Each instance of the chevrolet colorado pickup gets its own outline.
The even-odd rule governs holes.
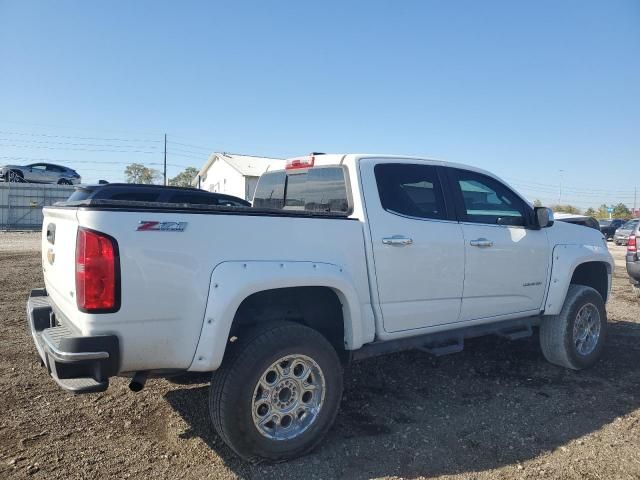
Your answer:
[[[181,372],[212,372],[209,407],[212,426],[238,455],[252,461],[281,461],[301,455],[317,446],[334,421],[342,395],[342,367],[351,361],[406,349],[419,349],[438,355],[461,351],[467,338],[494,333],[512,339],[537,334],[546,360],[569,369],[589,368],[600,357],[607,332],[606,301],[609,294],[614,264],[601,232],[553,220],[550,209],[534,207],[498,177],[474,167],[410,157],[316,154],[287,161],[286,169],[266,172],[259,180],[252,207],[209,206],[92,199],[65,202],[43,209],[42,258],[45,287],[32,291],[26,307],[34,343],[50,375],[62,388],[79,393],[105,390],[112,376],[132,377],[130,388],[139,391],[148,375],[167,376]]]

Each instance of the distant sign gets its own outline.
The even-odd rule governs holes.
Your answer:
[[[607,207],[607,212],[609,213],[613,213],[614,209],[610,207],[608,209]]]

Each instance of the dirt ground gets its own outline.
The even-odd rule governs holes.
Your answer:
[[[130,393],[125,379],[115,379],[107,392],[76,397],[59,389],[38,362],[25,322],[25,300],[30,289],[42,285],[37,234],[0,234],[0,478],[154,478],[199,479],[209,478],[330,479],[401,478],[510,479],[531,478],[640,479],[640,300],[633,298],[624,267],[624,248],[611,246],[618,264],[609,306],[610,338],[603,358],[595,368],[577,373],[550,365],[542,357],[536,337],[512,342],[492,337],[468,342],[464,353],[436,358],[420,352],[409,352],[361,362],[345,370],[345,391],[340,414],[328,437],[316,451],[302,459],[279,465],[249,465],[237,459],[223,444],[209,424],[207,406],[208,385],[205,376],[179,385],[162,379],[150,380],[142,393]]]

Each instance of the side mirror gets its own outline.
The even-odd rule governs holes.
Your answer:
[[[551,209],[546,207],[534,207],[535,218],[536,224],[538,228],[544,228],[552,226],[554,223],[554,217],[553,213]]]

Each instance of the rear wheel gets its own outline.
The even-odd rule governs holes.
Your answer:
[[[238,455],[249,461],[282,461],[300,456],[310,451],[320,442],[335,420],[342,393],[342,372],[340,362],[334,348],[320,333],[303,325],[286,322],[278,322],[254,328],[240,335],[238,340],[229,346],[231,350],[220,369],[214,373],[211,384],[209,405],[212,422],[219,435]]]
[[[602,353],[607,331],[607,323],[606,312],[603,299],[595,289],[586,286],[573,284],[569,287],[562,310],[558,315],[544,317],[540,329],[540,342],[543,354],[548,361],[554,364],[577,370],[589,367],[596,363]]]
[[[64,179],[60,179],[58,182],[59,185],[71,185],[71,182],[68,180]]]

